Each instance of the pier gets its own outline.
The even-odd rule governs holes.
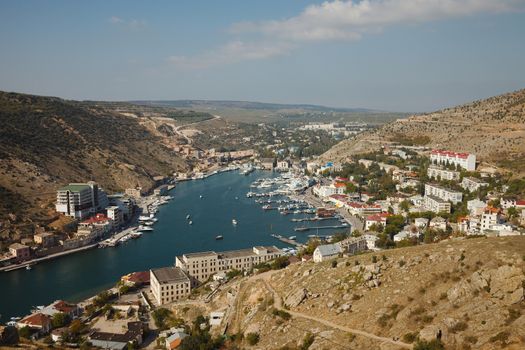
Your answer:
[[[311,230],[330,229],[341,229],[346,228],[350,229],[352,227],[349,225],[335,225],[331,226],[325,226],[307,227],[298,227],[293,229],[296,231],[301,231],[299,232]]]
[[[295,246],[299,248],[302,248],[304,245],[288,238],[281,236],[282,235],[271,234],[271,236],[281,241],[282,242]]]

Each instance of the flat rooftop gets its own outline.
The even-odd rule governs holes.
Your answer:
[[[185,282],[190,280],[185,273],[181,269],[177,267],[165,267],[163,268],[155,269],[151,270],[156,279],[161,283],[176,282]]]
[[[66,191],[75,192],[79,192],[86,189],[88,189],[91,187],[87,184],[70,184],[68,185],[63,187],[58,190],[61,191]]]

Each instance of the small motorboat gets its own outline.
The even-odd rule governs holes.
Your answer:
[[[26,265],[25,269],[26,267],[26,270],[30,270],[33,268],[29,265]]]
[[[191,220],[187,223],[190,225],[194,224],[193,223]]]
[[[223,238],[223,236],[222,235],[218,235],[214,238],[217,240],[222,240]]]
[[[203,194],[202,196],[201,194],[199,198],[202,199],[203,198]]]
[[[186,216],[186,220],[189,220],[191,216],[189,214]]]
[[[236,219],[232,219],[232,223],[235,227],[238,223]]]

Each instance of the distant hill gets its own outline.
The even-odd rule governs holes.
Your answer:
[[[407,113],[394,113],[361,108],[338,108],[307,104],[282,104],[240,101],[189,100],[159,101],[146,101],[131,101],[129,102],[141,106],[175,108],[214,114],[219,115],[228,121],[246,123],[300,122],[333,122],[337,121],[344,122],[365,122],[373,124],[382,124],[400,118],[406,117]]]
[[[168,175],[186,166],[184,161],[162,144],[161,139],[139,123],[138,119],[81,102],[63,100],[58,98],[0,92],[0,192],[2,196],[0,203],[0,223],[14,223],[26,220],[37,222],[48,221],[53,214],[52,206],[56,189],[65,183],[95,180],[109,191],[119,191],[131,186],[141,185],[147,188],[153,185],[153,177],[159,175]]]
[[[322,157],[329,159],[344,159],[352,155],[379,149],[383,145],[391,143],[406,144],[419,144],[431,147],[449,149],[459,151],[476,153],[481,160],[519,172],[525,171],[525,161],[523,157],[525,153],[525,89],[426,114],[416,115],[389,123],[372,132],[360,135],[356,139],[346,140],[335,146]]]
[[[198,107],[207,108],[234,108],[243,109],[266,110],[276,111],[281,110],[304,110],[326,112],[332,111],[335,112],[379,112],[374,110],[362,108],[336,108],[317,105],[303,104],[284,104],[268,103],[244,101],[212,100],[165,100],[149,101],[130,101],[130,103],[156,105],[161,105],[182,108],[194,108]]]

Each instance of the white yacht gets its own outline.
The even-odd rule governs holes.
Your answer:
[[[235,219],[232,219],[232,223],[235,227],[238,223],[239,222]]]

